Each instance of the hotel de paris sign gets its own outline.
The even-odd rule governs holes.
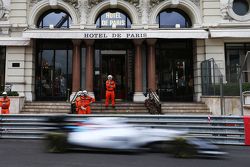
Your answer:
[[[133,39],[138,38],[145,38],[147,37],[147,33],[129,33],[121,32],[117,33],[113,32],[108,33],[108,32],[103,33],[99,32],[95,33],[89,33],[91,32],[87,33],[88,32],[84,33],[83,32],[84,39],[111,39],[109,38],[113,39],[116,38],[120,39],[129,38]]]
[[[104,27],[115,29],[118,28],[122,28],[126,27],[127,21],[126,21],[127,19],[125,15],[119,12],[112,13],[110,12],[106,12],[108,13],[104,13],[99,19],[100,19],[99,26]],[[144,33],[119,33],[112,31],[114,32],[110,32],[100,33],[102,32],[96,33],[84,33],[84,38],[102,39],[113,38],[146,38],[148,34]]]

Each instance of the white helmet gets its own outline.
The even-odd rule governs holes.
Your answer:
[[[7,92],[3,92],[2,95],[7,95]]]
[[[108,79],[112,79],[112,75],[108,75]]]
[[[89,93],[85,90],[83,90],[82,93],[83,95],[87,95]]]

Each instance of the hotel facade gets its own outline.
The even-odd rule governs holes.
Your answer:
[[[73,96],[76,91],[85,89],[99,101],[105,98],[105,81],[110,73],[117,83],[116,98],[122,101],[141,102],[145,100],[144,94],[148,88],[158,93],[162,102],[198,102],[203,101],[205,83],[202,79],[202,63],[211,59],[221,75],[225,84],[238,82],[239,70],[247,52],[250,48],[250,0],[0,0],[0,52],[0,83],[2,91],[10,84],[12,91],[16,91],[28,101],[65,101],[69,95]],[[245,73],[243,82],[249,83],[250,73]],[[246,71],[250,71],[250,57],[246,62]],[[208,107],[213,107],[214,103]]]

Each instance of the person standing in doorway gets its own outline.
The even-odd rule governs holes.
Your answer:
[[[112,75],[108,75],[108,80],[106,82],[106,96],[105,107],[108,107],[109,103],[109,99],[111,98],[112,104],[113,109],[115,106],[115,91],[116,85],[114,80],[111,79],[113,78]]]
[[[85,90],[81,92],[80,96],[76,98],[76,110],[77,114],[91,114],[91,110],[90,105],[91,103],[95,102],[95,99],[88,95],[88,92]]]
[[[10,100],[7,96],[7,92],[3,92],[2,94],[3,98],[0,99],[1,114],[9,114]]]

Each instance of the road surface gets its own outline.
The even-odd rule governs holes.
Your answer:
[[[62,154],[48,153],[44,151],[44,145],[42,140],[12,140],[0,139],[0,167],[246,167],[250,166],[250,147],[244,146],[220,146],[224,149],[229,153],[228,157],[224,159],[207,159],[203,158],[181,159],[175,158],[170,155],[165,154],[153,153],[132,154],[112,153],[86,152],[71,152]]]

